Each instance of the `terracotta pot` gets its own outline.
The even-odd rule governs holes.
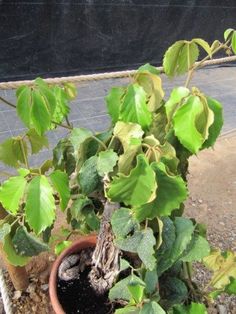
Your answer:
[[[80,239],[72,244],[71,246],[66,249],[58,256],[53,265],[52,268],[49,281],[49,293],[52,306],[56,314],[66,314],[63,309],[58,299],[57,292],[57,279],[58,269],[63,259],[68,255],[78,252],[84,248],[93,247],[96,245],[96,235],[90,235],[88,236],[80,237]]]

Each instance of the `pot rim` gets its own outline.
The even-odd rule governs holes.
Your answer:
[[[66,314],[63,309],[58,299],[57,292],[57,277],[58,269],[62,261],[66,256],[79,251],[85,248],[92,247],[96,246],[96,235],[90,235],[86,236],[81,236],[77,241],[73,242],[71,246],[64,250],[56,259],[52,266],[52,267],[49,280],[49,293],[50,299],[53,309],[54,310],[56,314]]]

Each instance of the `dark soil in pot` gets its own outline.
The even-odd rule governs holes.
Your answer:
[[[80,277],[81,278],[69,281],[65,281],[58,279],[57,286],[58,298],[64,310],[68,314],[79,314],[77,313],[84,314],[108,314],[112,313],[112,306],[109,302],[108,295],[97,295],[93,289],[90,285],[88,278],[88,273],[89,275],[90,268],[87,267],[81,274],[80,272]]]

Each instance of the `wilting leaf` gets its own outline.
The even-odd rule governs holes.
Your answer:
[[[203,259],[205,266],[214,272],[210,283],[212,287],[218,289],[225,288],[223,287],[230,283],[230,277],[236,277],[236,253],[229,251],[222,253],[218,250],[215,250],[208,256]]]
[[[12,242],[17,253],[18,254],[22,256],[34,256],[39,254],[44,251],[48,251],[49,249],[48,245],[44,243],[38,238],[28,232],[25,226],[19,226],[16,231],[12,239]]]
[[[48,145],[49,145],[47,137],[43,135],[41,136],[34,130],[36,129],[30,129],[26,134],[29,140],[31,147],[32,154],[35,154],[39,152],[43,147],[47,147],[48,149]]]

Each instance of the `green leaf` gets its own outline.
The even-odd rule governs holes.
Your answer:
[[[148,228],[142,231],[142,238],[138,246],[137,251],[138,254],[145,266],[148,270],[153,270],[156,264],[156,260],[154,256],[155,251],[154,251],[153,247],[156,243],[156,240],[153,234],[153,232],[151,228]]]
[[[5,238],[3,249],[7,257],[9,263],[15,266],[25,266],[29,261],[29,257],[18,255],[20,254],[17,254],[11,239],[10,235],[8,234]]]
[[[43,147],[47,147],[48,149],[49,145],[48,140],[46,136],[42,136],[38,135],[38,133],[34,130],[36,129],[30,129],[26,134],[29,140],[31,147],[32,154],[35,154],[39,152]]]
[[[61,139],[53,150],[53,164],[56,169],[65,170],[70,175],[74,172],[76,164],[74,153],[74,149],[71,143],[68,139]]]
[[[144,282],[145,280],[146,287],[145,289],[147,294],[151,295],[152,294],[157,291],[158,287],[158,281],[157,270],[155,267],[152,271],[148,270],[146,272]]]
[[[18,168],[20,169],[17,169],[18,174],[22,177],[27,177],[25,176],[29,175],[30,171],[28,169],[22,168]]]
[[[130,301],[131,299],[131,295],[128,289],[128,283],[129,283],[131,279],[131,275],[119,281],[109,290],[109,297],[110,301],[118,300],[122,299],[123,300]],[[136,277],[135,274],[134,277]]]
[[[211,58],[212,56],[212,52],[211,48],[208,43],[204,40],[200,38],[196,38],[191,41],[195,42],[198,45],[202,47]]]
[[[175,306],[173,309],[173,314],[207,314],[207,312],[206,308],[204,304],[196,303],[192,302],[189,306],[179,305]]]
[[[137,307],[128,305],[124,307],[116,310],[114,314],[139,314],[139,309]]]
[[[61,123],[65,117],[69,114],[70,110],[70,108],[68,105],[68,95],[61,87],[57,86],[53,86],[52,90],[56,101],[55,106],[56,104],[55,109],[53,113],[52,120],[54,122]],[[68,92],[68,89],[67,90]]]
[[[98,157],[94,156],[85,161],[85,162],[81,168],[78,175],[78,181],[81,189],[83,193],[87,195],[91,193],[95,190],[97,189],[101,180],[98,173],[97,168],[97,163]]]
[[[129,86],[125,95],[124,98],[122,105],[121,104],[119,119],[122,121],[127,122],[131,122],[135,123],[140,124],[143,129],[147,129],[150,125],[152,121],[152,117],[150,112],[149,111],[147,106],[146,101],[147,96],[143,88],[137,84],[134,84]]]
[[[154,301],[151,301],[151,302],[144,304],[144,305],[141,310],[140,313],[141,314],[166,314],[166,313],[160,305]]]
[[[187,247],[186,251],[181,258],[181,260],[185,262],[200,261],[210,253],[210,246],[207,240],[203,237],[199,235],[194,235],[190,244],[190,247]]]
[[[143,237],[143,235],[141,231],[135,231],[133,235],[131,236],[129,236],[123,239],[121,238],[116,239],[115,241],[115,245],[120,249],[124,251],[135,253],[137,253],[138,247],[139,246],[141,241]]]
[[[67,174],[66,173],[59,170],[57,170],[50,174],[50,178],[54,187],[59,194],[60,198],[60,206],[62,210],[63,212],[67,206],[68,202],[70,198],[69,179]]]
[[[124,258],[120,258],[120,266],[119,270],[120,272],[129,268],[130,267],[130,263],[126,260]]]
[[[39,234],[52,224],[55,218],[55,204],[53,195],[53,191],[47,179],[44,175],[34,177],[28,186],[28,194],[27,194],[25,210],[26,215],[26,219],[30,226],[36,234]]]
[[[132,216],[131,211],[127,208],[118,208],[113,214],[111,219],[112,229],[116,237],[124,237],[137,227],[137,222]]]
[[[12,239],[12,242],[17,253],[18,254],[22,256],[31,256],[29,257],[35,256],[39,254],[44,251],[48,251],[49,249],[48,245],[44,243],[38,238],[28,232],[25,226],[19,226],[16,231]]]
[[[137,213],[137,218],[141,221],[147,218],[151,219],[159,216],[166,216],[170,215],[173,210],[179,208],[181,203],[187,198],[187,189],[186,184],[180,175],[176,176],[167,174],[165,165],[162,163],[158,163],[154,162],[156,163],[152,163],[152,167],[156,174],[157,182],[158,186],[156,192],[156,197],[151,203],[145,204],[140,208],[134,209]]]
[[[155,194],[156,186],[155,173],[152,169],[144,155],[137,155],[137,163],[136,167],[132,169],[129,175],[127,176],[120,174],[114,178],[109,187],[107,194],[110,199],[115,202],[122,202],[128,205],[139,206],[148,202],[151,202]]]
[[[167,75],[171,77],[175,76],[176,74],[179,75],[183,74],[189,70],[197,59],[198,59],[199,51],[198,47],[194,41],[188,41],[180,40],[182,41],[178,41],[171,46],[166,52],[164,57],[163,64],[164,70]]]
[[[235,29],[230,28],[226,30],[225,29],[224,36],[225,41],[227,41],[229,37],[233,34],[234,30]]]
[[[91,200],[87,197],[83,195],[79,195],[79,196],[73,203],[70,209],[70,213],[72,218],[78,220],[80,219],[82,214],[82,210],[86,207],[92,207],[93,209],[93,204]]]
[[[203,104],[198,96],[190,96],[180,108],[178,109],[173,118],[175,135],[176,135],[183,146],[187,148],[190,152],[194,153],[194,154],[198,152],[206,138],[204,136],[201,132],[200,128],[198,128],[197,123],[201,114],[205,114],[204,108]]]
[[[179,108],[182,102],[183,104],[184,99],[190,95],[190,92],[188,88],[184,87],[178,87],[173,89],[170,96],[168,100],[165,104],[166,116],[167,114],[168,122],[171,123],[172,121],[172,117],[173,119],[174,114],[178,108],[178,106]]]
[[[20,118],[27,127],[30,127],[31,125],[31,104],[30,106],[31,100],[31,91],[29,87],[25,86],[21,86],[21,88],[17,90],[17,108],[16,106],[17,113]]]
[[[156,67],[151,65],[152,64],[147,63],[139,67],[137,71],[138,73],[147,72],[157,75],[161,74],[160,73],[160,72]]]
[[[176,261],[181,255],[183,253],[187,246],[190,242],[193,234],[194,228],[192,221],[190,219],[182,217],[176,217],[174,222],[176,230],[176,239],[175,241],[172,249],[170,259],[171,257],[172,261]]]
[[[39,91],[35,90],[31,92],[32,102],[31,118],[33,125],[37,133],[42,136],[46,130],[47,131],[49,129],[51,122],[51,115],[43,97],[40,93]]]
[[[16,168],[20,166],[20,163],[24,163],[24,158],[21,147],[21,140],[18,138],[10,138],[1,143],[0,146],[0,160],[10,167],[14,167]],[[27,152],[27,148],[25,142],[23,142],[24,147]]]
[[[112,122],[115,123],[118,121],[119,117],[120,110],[122,99],[123,94],[124,96],[125,89],[122,87],[113,87],[108,94],[105,99],[106,101],[108,112],[110,115],[112,119]]]
[[[24,177],[20,176],[16,176],[18,177],[12,177],[8,180],[3,183],[3,184],[0,188],[0,201],[3,205],[4,208],[13,215],[16,215],[18,211],[19,207],[20,204],[24,194],[25,188],[27,181]]]
[[[80,146],[85,140],[89,138],[93,135],[92,131],[89,130],[84,128],[73,128],[69,137],[69,139],[72,144],[74,148],[74,149],[76,153],[80,147]]]
[[[5,238],[11,231],[11,227],[8,223],[4,223],[0,225],[0,242],[3,243],[4,243]]]
[[[118,155],[111,149],[108,150],[100,152],[98,156],[97,165],[98,174],[101,176],[103,176],[107,173],[112,172],[118,160]]]
[[[59,242],[55,247],[55,251],[54,249],[56,255],[57,255],[61,254],[64,250],[72,244],[72,241],[65,241],[67,240]]]
[[[128,285],[129,292],[131,293],[132,297],[137,304],[141,302],[143,298],[145,286],[145,284],[143,281],[140,285],[140,280],[138,281],[136,280],[132,277]]]
[[[161,288],[165,291],[164,297],[162,299],[162,303],[161,303],[165,308],[169,308],[173,306],[183,302],[188,299],[188,290],[184,282],[179,279],[179,278],[170,276],[172,277],[165,277],[165,278],[161,284]]]
[[[230,277],[230,282],[225,288],[225,292],[230,295],[236,295],[236,278]]]
[[[209,135],[202,147],[203,148],[207,148],[214,145],[219,135],[223,125],[223,116],[222,107],[221,103],[214,99],[209,97],[207,97],[207,101],[209,108],[213,111],[214,115],[214,121],[212,125],[210,126],[209,131]]]
[[[157,252],[157,265],[158,277],[165,271],[169,268],[180,258],[192,239],[194,228],[193,224],[191,220],[183,217],[176,217],[174,223],[167,217],[163,219],[164,225],[162,234],[163,240],[162,244]]]

